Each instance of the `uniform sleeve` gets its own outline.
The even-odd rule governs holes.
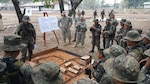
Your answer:
[[[72,26],[73,22],[72,23],[72,19],[73,18],[69,17],[69,26]]]
[[[61,18],[60,20],[59,18],[58,23],[58,27],[60,27]]]
[[[15,30],[15,34],[20,35],[21,28],[20,25],[21,25],[20,23],[17,27],[16,32]]]
[[[36,32],[34,27],[31,23],[31,25],[33,29],[33,37],[35,41],[36,39]]]

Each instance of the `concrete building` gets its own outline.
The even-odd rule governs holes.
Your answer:
[[[144,7],[145,8],[150,8],[150,2],[145,2],[143,3]]]

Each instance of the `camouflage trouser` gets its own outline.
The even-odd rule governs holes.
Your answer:
[[[67,36],[70,43],[71,41],[71,33],[70,28],[62,28],[62,35],[64,43],[66,43],[66,38]]]
[[[111,39],[109,38],[105,38],[104,41],[104,49],[109,47],[110,45],[110,43]]]
[[[79,43],[80,41],[83,47],[84,43],[85,37],[85,32],[77,32],[76,36],[77,34],[76,39],[76,47]]]
[[[99,51],[100,48],[100,37],[98,36],[94,36],[96,37],[92,37],[92,49],[94,52],[94,48],[96,45]]]
[[[24,61],[25,63],[27,53],[28,51],[28,54],[29,60],[30,62],[33,54],[33,50],[34,44],[33,44],[29,42],[30,43],[24,43],[27,44],[27,47],[26,47],[21,50],[22,54],[22,61]]]

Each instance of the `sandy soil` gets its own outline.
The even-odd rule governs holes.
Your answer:
[[[40,29],[38,23],[38,18],[39,16],[43,16],[43,13],[41,12],[34,12],[32,16],[31,17],[31,22],[35,27],[37,35],[36,48],[34,51],[34,53],[40,52],[54,47],[58,47],[58,48],[66,50],[71,51],[80,55],[89,55],[89,54],[93,56],[93,58],[97,59],[96,57],[97,53],[97,49],[95,47],[95,52],[93,53],[88,53],[91,49],[91,34],[89,30],[90,26],[93,24],[92,19],[93,19],[92,17],[93,11],[89,10],[86,10],[86,14],[85,16],[87,23],[88,30],[86,34],[85,44],[84,47],[80,47],[74,48],[73,47],[75,43],[73,42],[69,45],[63,46],[63,44],[61,34],[61,30],[59,30],[55,31],[59,40],[60,44],[58,44],[55,37],[53,32],[46,32],[46,45],[44,45],[43,35],[44,34],[40,32]],[[119,18],[124,18],[130,20],[132,22],[133,26],[133,28],[139,28],[143,29],[143,33],[144,32],[148,29],[150,29],[149,27],[150,19],[150,15],[149,11],[145,11],[144,13],[142,9],[141,13],[139,10],[126,10],[130,12],[125,12],[125,13],[121,10],[116,10],[115,12],[116,18],[121,19]],[[3,16],[4,31],[0,31],[0,43],[4,42],[3,41],[3,36],[5,35],[12,34],[14,33],[16,29],[16,25],[18,25],[18,22],[17,17],[15,12],[1,11],[1,13]],[[48,12],[49,16],[58,16],[56,17],[60,18],[60,13],[58,12]],[[73,24],[71,28],[72,36],[72,41],[74,37],[74,26]],[[105,22],[100,22],[100,24],[102,25],[102,29],[105,25]],[[1,57],[3,54],[3,53],[1,50],[0,53]],[[118,25],[117,29],[121,28],[120,27],[120,25]],[[108,18],[108,14],[106,14],[106,18]],[[101,48],[103,48],[102,45],[102,40],[101,43]],[[97,18],[98,18],[101,16],[99,15]],[[105,12],[108,13],[108,12],[109,11]]]

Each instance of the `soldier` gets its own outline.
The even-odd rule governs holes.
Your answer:
[[[83,9],[81,13],[84,18],[85,12]]]
[[[0,64],[0,70],[1,74],[0,81],[1,84],[3,83],[4,84],[33,84],[33,82],[31,76],[32,68],[30,68],[36,65],[36,64],[32,62],[27,62],[25,63],[16,59],[18,56],[20,52],[23,48],[27,46],[26,44],[22,43],[21,42],[21,37],[17,35],[6,35],[8,36],[4,36],[4,43],[1,43],[0,48],[1,49],[4,51],[4,57],[1,59]],[[29,64],[26,64],[27,63]]]
[[[97,82],[88,78],[81,78],[83,79],[78,79],[78,80],[72,83],[73,84],[99,84]]]
[[[114,16],[114,11],[112,9],[111,12],[109,14],[109,19],[112,17],[110,16]]]
[[[128,21],[124,22],[124,30],[122,34],[122,37],[125,37],[127,32],[131,30],[132,30],[132,26],[131,22],[127,20]],[[124,38],[120,40],[120,45],[126,49],[127,47],[126,40]]]
[[[143,59],[143,61],[146,61],[146,64],[142,67],[141,71],[146,75],[146,79],[139,83],[140,84],[149,84],[150,82],[150,49],[149,49],[145,51],[144,50],[144,54],[149,57],[145,58],[147,59]]]
[[[110,38],[111,38],[111,44],[112,46],[113,42],[115,36],[116,30],[117,25],[118,27],[118,22],[115,18],[115,15],[111,15],[110,17],[111,21],[111,25],[113,26],[113,33]]]
[[[96,9],[93,13],[94,19],[95,20],[97,15],[97,11]]]
[[[110,38],[113,33],[113,27],[110,22],[112,21],[110,19],[106,19],[106,25],[103,30],[103,42],[104,48],[108,48],[109,47],[111,38]]]
[[[115,58],[111,58],[107,60],[106,61],[104,64],[104,68],[107,74],[108,75],[104,75],[102,79],[99,83],[100,84],[128,84],[132,83],[136,84],[144,80],[145,78],[144,72],[143,74],[140,70],[140,66],[137,60],[133,57],[129,55],[126,56],[122,55],[121,55]]]
[[[105,9],[103,9],[100,14],[101,14],[101,20],[99,21],[102,21],[102,23],[105,15]]]
[[[142,39],[142,38],[138,31],[134,30],[131,30],[130,32],[129,30],[124,38],[126,39],[126,42],[128,47],[128,51],[127,49],[128,54],[130,54],[135,57],[136,60],[139,61],[143,59],[144,51],[140,44],[140,43]],[[136,55],[133,55],[134,54]]]
[[[101,30],[101,26],[98,22],[98,19],[95,19],[94,22],[93,26],[90,28],[90,30],[92,34],[92,50],[89,52],[94,52],[94,49],[96,45],[99,51],[100,49],[100,38]]]
[[[28,50],[28,54],[29,60],[30,62],[33,54],[34,45],[36,44],[36,33],[33,25],[31,25],[33,24],[29,22],[30,20],[29,16],[23,16],[23,17],[22,21],[24,21],[20,23],[17,28],[16,33],[16,34],[21,36],[22,40],[23,43],[27,44],[27,47],[25,48],[21,51],[22,53],[22,59],[25,63],[27,52]]]
[[[144,51],[150,48],[150,31],[148,31],[150,30],[146,31],[146,33],[144,33],[143,38],[144,36],[142,43],[143,43]]]
[[[70,45],[71,43],[71,33],[70,28],[72,25],[72,21],[71,17],[67,16],[66,17],[66,13],[64,10],[62,13],[62,18],[60,18],[60,20],[58,22],[58,26],[61,28],[63,40],[64,42],[64,47],[66,44],[66,37],[68,37],[69,43]]]
[[[116,41],[119,46],[120,41],[122,38],[122,34],[124,31],[124,22],[127,20],[125,19],[121,19],[120,24],[121,27],[117,33],[116,37]]]
[[[76,27],[77,29],[77,35],[76,33],[77,37],[76,35],[77,39],[76,43],[74,47],[78,47],[77,46],[79,43],[80,41],[82,46],[84,45],[85,35],[87,30],[86,25],[86,21],[85,23],[84,17],[81,17],[79,22],[78,22]]]
[[[98,57],[101,61],[98,62],[96,66],[91,65],[87,68],[91,68],[90,69],[92,72],[94,78],[98,83],[100,81],[102,77],[105,73],[105,70],[103,68],[103,64],[106,60],[110,58],[114,58],[120,55],[123,55],[124,53],[124,55],[128,53],[125,51],[125,49],[118,45],[112,45],[108,48],[103,50],[99,50],[99,54]]]
[[[36,65],[33,69],[33,73],[32,78],[34,82],[34,84],[63,84],[63,78],[60,72],[60,68],[59,65],[53,62],[45,62],[43,63],[42,63],[38,65]]]
[[[76,28],[77,24],[80,20],[81,16],[81,13],[79,11],[77,15],[79,16],[76,18],[75,19],[75,31],[74,40],[71,42],[75,42],[76,40],[77,29]]]
[[[0,31],[3,30],[3,26],[2,17],[1,12],[0,14]]]

